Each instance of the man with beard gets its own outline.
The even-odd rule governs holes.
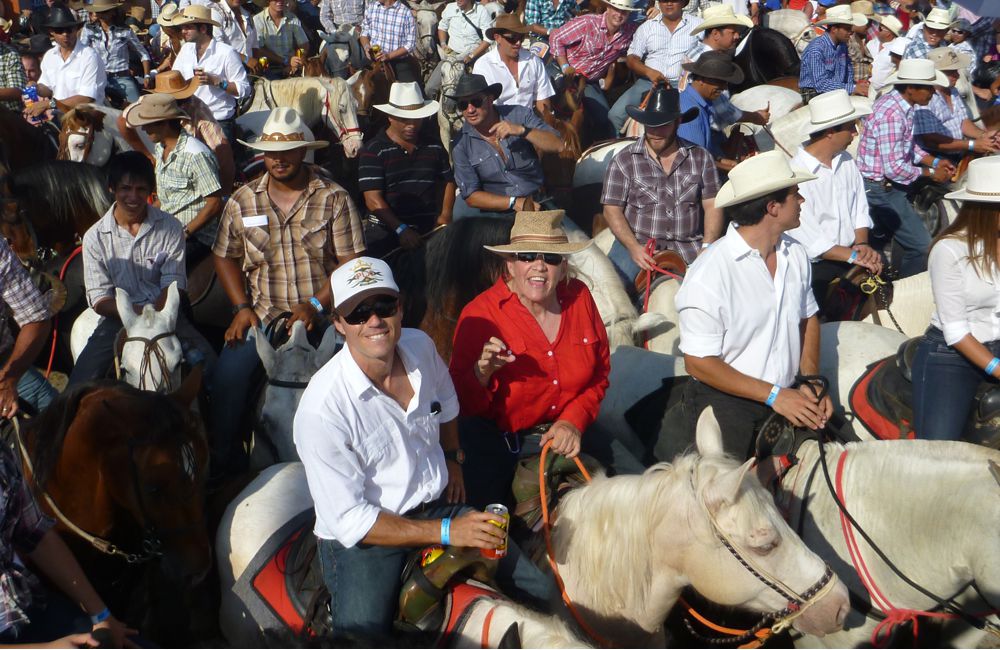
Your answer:
[[[312,139],[296,110],[282,106],[272,111],[257,141],[240,143],[264,154],[265,176],[236,190],[224,210],[213,250],[217,275],[233,306],[233,320],[225,334],[225,344],[212,380],[212,403],[210,411],[211,451],[211,476],[216,480],[245,469],[247,460],[240,434],[240,426],[260,364],[254,344],[245,340],[249,327],[264,327],[285,312],[290,312],[286,326],[302,321],[310,332],[318,333],[329,321],[322,317],[331,310],[330,273],[341,264],[358,256],[364,249],[361,223],[353,203],[345,189],[316,175],[304,162],[307,150],[325,147],[329,143]]]
[[[714,204],[714,198],[719,188],[719,180],[711,155],[704,149],[677,138],[679,124],[696,119],[698,108],[681,113],[678,93],[675,89],[658,87],[652,94],[645,109],[634,106],[628,107],[628,115],[645,127],[644,137],[616,155],[608,167],[601,199],[604,217],[616,237],[608,256],[615,265],[627,287],[631,287],[639,271],[653,269],[654,261],[645,248],[647,241],[654,239],[657,251],[670,249],[680,254],[688,264],[693,262],[702,248],[722,235],[723,227],[721,214]]]

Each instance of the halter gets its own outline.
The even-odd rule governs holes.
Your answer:
[[[116,346],[114,364],[117,379],[122,380],[127,371],[121,364],[121,357],[125,345],[131,342],[139,342],[144,344],[139,370],[138,386],[139,390],[147,390],[146,383],[146,376],[152,368],[154,360],[161,372],[161,379],[156,385],[149,389],[155,392],[170,388],[169,378],[171,374],[171,369],[168,365],[163,350],[157,343],[162,339],[177,335],[175,331],[167,331],[156,335],[151,338],[137,336],[127,337],[123,340],[120,348]]]
[[[338,139],[342,142],[347,138],[362,138],[361,129],[358,127],[348,128],[342,121],[337,118],[335,113],[331,109],[330,96],[330,92],[327,91],[324,98],[324,113],[328,120],[336,127]]]

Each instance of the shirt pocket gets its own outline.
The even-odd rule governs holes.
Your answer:
[[[318,221],[310,221],[303,223],[304,233],[302,239],[303,248],[307,254],[311,259],[320,263],[324,260],[329,236],[328,222]]]
[[[500,179],[504,171],[500,160],[498,154],[490,151],[485,151],[474,160],[472,161],[472,165],[480,182],[495,182]]]
[[[389,456],[391,451],[392,435],[390,428],[394,426],[394,422],[384,422],[371,431],[363,432],[361,437],[356,442],[355,447],[365,465],[370,466],[381,461]]]
[[[158,186],[162,189],[170,190],[173,192],[180,192],[187,191],[191,188],[191,183],[190,179],[170,174],[161,174],[157,180]]]
[[[659,203],[659,200],[656,188],[646,185],[637,179],[635,179],[633,184],[636,191],[630,199],[634,199],[632,202],[638,207],[648,207]]]
[[[244,229],[245,252],[244,261],[244,270],[258,267],[267,263],[268,251],[270,243],[270,234],[268,228],[256,227],[249,227]]]

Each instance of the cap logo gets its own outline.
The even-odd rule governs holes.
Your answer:
[[[348,287],[354,289],[376,284],[382,281],[382,273],[374,268],[371,264],[362,260],[358,260],[351,269],[352,274],[346,281]]]

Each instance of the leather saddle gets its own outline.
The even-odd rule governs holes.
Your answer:
[[[682,276],[685,274],[687,266],[683,258],[676,251],[665,249],[653,254],[654,262],[657,267]],[[642,294],[646,290],[646,286],[648,273],[643,270],[639,272],[634,281],[635,290],[638,294]],[[654,271],[653,277],[655,285],[658,278],[658,274]]]

